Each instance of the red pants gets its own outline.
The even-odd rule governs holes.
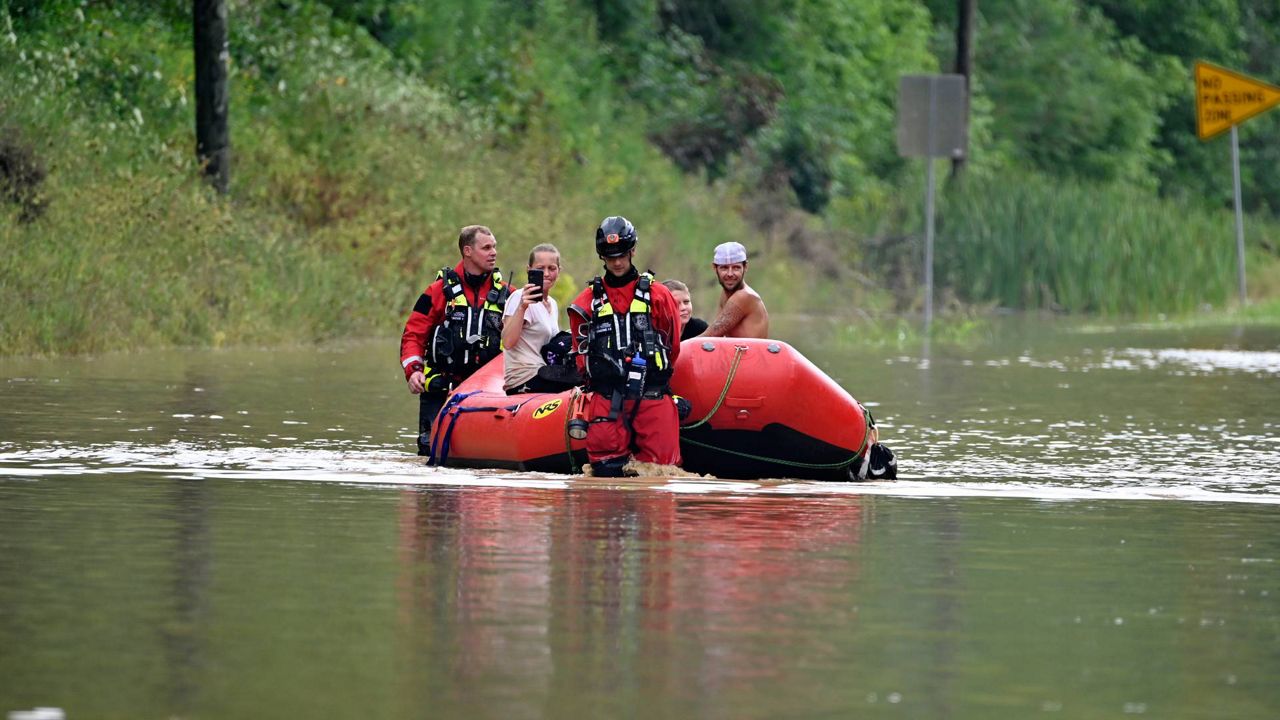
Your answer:
[[[632,434],[625,423],[629,420],[634,431],[635,459],[644,462],[678,466],[681,462],[679,442],[679,421],[675,404],[669,396],[653,399],[641,399],[637,410],[635,400],[624,401],[622,411],[617,419],[607,423],[604,419],[610,414],[611,396],[597,393],[593,397],[588,410],[588,417],[592,419],[588,427],[586,446],[589,461],[593,463],[631,454]]]

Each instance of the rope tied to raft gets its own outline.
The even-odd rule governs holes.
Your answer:
[[[584,394],[580,387],[574,387],[572,392],[565,417],[564,431],[565,445],[565,450],[569,468],[569,474],[574,474],[578,471],[573,456],[572,442],[573,438],[569,435],[569,424],[574,419],[576,410],[581,398]]]
[[[747,346],[741,345],[736,345],[734,357],[731,362],[730,369],[726,377],[724,386],[717,400],[710,411],[700,420],[689,425],[680,426],[682,431],[698,427],[708,422],[713,415],[719,410],[727,396],[743,356],[747,350]]]
[[[456,427],[458,419],[463,413],[480,412],[494,412],[500,410],[515,412],[523,403],[507,406],[488,406],[482,407],[462,406],[461,401],[482,391],[478,390],[473,392],[459,393],[452,395],[441,410],[436,420],[436,427],[439,427],[439,423],[448,416],[449,423],[443,432],[437,432],[433,440],[428,458],[428,465],[444,466],[447,461],[453,432]]]
[[[682,441],[702,448],[757,461],[783,466],[817,470],[845,468],[861,458],[867,449],[870,438],[871,421],[869,412],[859,404],[864,417],[864,435],[860,446],[848,459],[830,463],[809,463],[781,459],[719,447],[686,437]],[[718,412],[727,397],[742,359],[749,347],[742,345],[736,345],[734,355],[722,389],[711,410],[701,419],[691,424],[680,426],[681,431],[691,430],[707,423]],[[571,474],[578,470],[573,464],[571,439],[568,435],[568,423],[572,416],[571,412],[566,414],[565,447]],[[571,404],[583,393],[576,387],[573,392]]]
[[[859,406],[864,416],[864,434],[860,447],[847,459],[832,463],[808,463],[779,459],[715,446],[686,437],[681,440],[702,448],[749,459],[785,466],[809,469],[838,469],[847,467],[860,458],[867,449],[871,424],[869,412],[859,402]],[[681,431],[694,429],[708,422],[721,407],[727,396],[742,358],[748,348],[743,345],[736,345],[733,359],[722,390],[715,404],[705,417],[693,424],[681,426]]]

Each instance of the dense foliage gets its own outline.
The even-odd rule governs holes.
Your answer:
[[[865,310],[907,309],[918,302],[921,165],[895,154],[895,105],[898,75],[951,70],[956,7],[954,0],[413,0],[231,0],[232,194],[219,200],[200,183],[194,158],[190,1],[186,0],[0,0],[0,302],[13,309],[0,327],[0,352],[90,350],[125,345],[280,340],[394,332],[421,282],[453,256],[456,227],[477,220],[499,227],[506,268],[518,267],[521,251],[539,240],[561,242],[572,275],[594,272],[586,245],[598,217],[622,210],[642,228],[641,263],[710,291],[705,265],[708,248],[725,239],[744,239],[757,255],[752,279],[769,291],[771,309],[809,309],[837,291]],[[1174,312],[1222,302],[1230,295],[1230,176],[1226,143],[1195,140],[1189,68],[1195,59],[1212,60],[1269,79],[1280,62],[1280,8],[1266,0],[1006,0],[978,4],[969,162],[963,183],[948,183],[939,218],[941,278],[961,302],[1105,312]],[[1256,288],[1274,289],[1275,226],[1260,220],[1280,208],[1280,112],[1250,120],[1241,133]]]
[[[855,194],[896,179],[902,167],[893,150],[894,104],[898,74],[949,70],[953,65],[956,0],[769,0],[747,3],[724,0],[474,0],[325,0],[339,16],[360,24],[417,72],[485,110],[505,129],[518,132],[550,114],[563,129],[580,129],[571,142],[584,142],[590,127],[627,115],[684,169],[704,169],[712,178],[723,176],[736,159],[755,183],[788,183],[802,208],[820,212],[833,196]],[[1267,0],[1212,0],[1179,4],[1152,0],[1005,0],[978,4],[975,50],[975,135],[972,152],[981,168],[1019,166],[1063,177],[1122,181],[1222,206],[1230,197],[1219,146],[1195,140],[1189,68],[1196,59],[1211,60],[1266,78],[1280,62],[1280,7]],[[1265,138],[1276,136],[1280,115],[1246,126],[1244,144],[1245,173],[1257,179],[1249,204],[1255,208],[1280,207],[1280,168]]]

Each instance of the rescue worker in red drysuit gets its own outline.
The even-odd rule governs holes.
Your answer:
[[[401,339],[400,357],[410,393],[420,395],[418,455],[429,455],[431,427],[452,388],[500,353],[503,309],[510,291],[496,268],[497,242],[491,230],[481,224],[462,228],[458,241],[461,260],[456,267],[440,269],[434,282],[421,294],[408,318]]]
[[[605,263],[606,274],[595,278],[568,308],[571,335],[575,339],[578,366],[594,395],[587,410],[588,425],[586,447],[594,476],[619,477],[631,454],[639,461],[668,465],[680,465],[679,415],[668,385],[679,350],[680,319],[677,304],[669,290],[646,273],[640,274],[632,263],[637,237],[633,225],[623,216],[607,217],[596,231],[596,252]]]

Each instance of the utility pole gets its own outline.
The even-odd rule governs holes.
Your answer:
[[[966,88],[963,112],[963,120],[967,128],[970,112],[970,98],[972,91],[971,73],[972,69],[973,21],[977,0],[958,0],[958,8],[956,32],[956,45],[955,74],[964,76]],[[968,152],[953,157],[951,178],[956,179],[962,173]]]
[[[229,184],[229,144],[227,80],[229,60],[226,0],[193,0],[193,10],[196,119],[196,147],[198,159],[205,174],[220,194],[226,194]]]

